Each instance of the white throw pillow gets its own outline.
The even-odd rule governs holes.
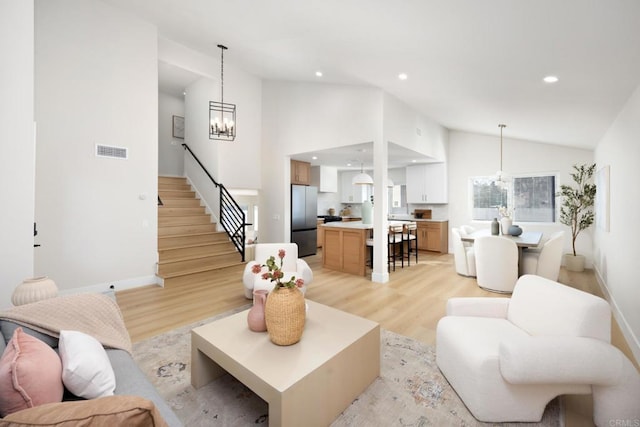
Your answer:
[[[113,395],[115,390],[115,374],[105,350],[98,340],[89,335],[76,331],[62,330],[60,334],[59,345],[59,353],[62,363],[62,380],[66,388],[76,396],[91,399]]]

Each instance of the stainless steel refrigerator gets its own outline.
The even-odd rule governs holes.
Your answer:
[[[291,242],[298,244],[298,256],[302,257],[316,254],[317,248],[317,187],[300,185],[291,185]]]

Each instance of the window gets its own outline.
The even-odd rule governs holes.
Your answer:
[[[539,176],[517,177],[513,178],[513,194],[514,206],[517,220],[521,222],[555,222],[556,215],[555,198],[555,176]]]
[[[498,208],[501,206],[507,206],[508,196],[508,192],[506,188],[498,183],[492,177],[471,177],[472,199],[472,220],[491,220],[498,216]]]
[[[470,191],[472,199],[472,220],[491,220],[495,217],[499,217],[498,208],[504,205],[514,210],[514,220],[521,222],[556,222],[556,205],[555,201],[556,185],[556,175],[540,175],[517,176],[507,183],[497,182],[493,177],[470,177]]]

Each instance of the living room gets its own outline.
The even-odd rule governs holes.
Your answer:
[[[158,169],[158,61],[173,62],[217,79],[220,64],[217,57],[209,57],[166,38],[155,26],[105,1],[26,1],[2,14],[1,50],[5,57],[2,105],[3,136],[2,179],[6,184],[0,191],[12,208],[2,210],[3,238],[0,244],[3,260],[0,306],[8,308],[14,287],[26,277],[45,274],[55,277],[61,292],[106,291],[112,284],[117,290],[154,283],[157,254],[157,210],[155,198]],[[591,149],[553,145],[553,136],[543,143],[513,136],[518,134],[517,125],[509,123],[505,136],[505,167],[515,172],[559,171],[562,181],[567,180],[571,164],[592,162],[610,168],[610,230],[591,229],[582,242],[596,276],[636,357],[640,359],[640,312],[632,267],[635,259],[627,231],[637,218],[640,202],[633,195],[633,184],[640,179],[634,160],[639,158],[640,91],[637,79],[630,83],[631,90],[616,96],[626,99]],[[289,156],[296,153],[380,138],[354,130],[348,116],[341,116],[300,145],[300,136],[305,130],[284,128],[281,121],[266,120],[296,92],[317,89],[318,83],[288,85],[277,81],[260,79],[234,64],[232,45],[225,61],[225,97],[239,105],[239,135],[235,143],[198,146],[218,179],[230,188],[248,188],[261,190],[261,241],[281,241],[287,237],[287,166]],[[470,175],[492,173],[497,169],[497,125],[503,116],[486,123],[493,131],[484,133],[447,129],[447,149],[451,195],[448,210],[450,224],[467,224],[466,178]],[[363,110],[378,108],[381,91],[357,86],[329,85],[333,88],[358,93],[357,99],[369,98],[354,107]],[[127,161],[95,158],[95,143],[129,148]],[[620,55],[615,67],[639,75],[637,57]],[[572,129],[587,126],[580,118],[565,124]],[[39,232],[34,240],[32,223],[36,222]],[[596,87],[601,82],[591,80],[588,85]],[[609,61],[591,57],[595,63]]]

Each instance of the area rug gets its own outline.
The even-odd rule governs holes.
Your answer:
[[[477,422],[437,368],[434,347],[386,330],[381,330],[381,375],[333,422],[332,426],[538,426],[562,426],[560,406],[557,399],[550,402],[540,423],[514,423],[498,424]],[[183,423],[188,427],[211,426],[246,426],[259,424],[268,425],[268,404],[230,375],[225,375],[197,390],[190,385],[190,329],[229,315],[247,307],[236,310],[179,328],[135,344],[133,348],[134,358]]]

